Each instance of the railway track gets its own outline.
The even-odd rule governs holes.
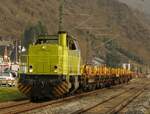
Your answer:
[[[22,101],[13,103],[0,106],[0,114],[18,114],[22,113],[36,109],[42,108],[47,106],[50,105],[60,103],[71,100],[77,98],[81,98],[85,96],[94,95],[101,91],[105,91],[107,89],[105,88],[103,89],[101,89],[85,93],[74,95],[76,96],[72,96],[64,98],[63,98],[56,100],[48,101],[50,102],[36,103],[31,102],[28,100]]]
[[[16,102],[8,103],[10,102],[0,105],[0,111],[6,109],[14,107],[21,105],[27,104],[31,101],[27,100],[23,100],[23,101]]]
[[[3,114],[18,114],[22,113],[36,109],[42,108],[50,105],[61,103],[65,102],[70,100],[70,101],[74,99],[79,99],[86,96],[98,94],[96,93],[104,91],[106,90],[107,92],[107,89],[100,89],[102,90],[98,90],[94,91],[81,94],[80,94],[73,96],[60,99],[47,102],[39,103],[33,103],[28,100],[24,101],[17,102],[13,104],[11,104],[5,105],[0,107],[0,114],[2,113]],[[123,93],[130,90],[130,89],[134,89],[135,88],[130,88],[129,90],[125,90]]]
[[[13,103],[6,105],[0,105],[0,114],[18,114],[23,113],[34,110],[46,107],[47,106],[56,105],[60,104],[61,105],[65,105],[66,102],[71,102],[76,99],[78,100],[82,98],[82,97],[91,96],[93,95],[94,96],[98,94],[104,93],[109,90],[106,88],[102,89],[101,89],[90,92],[80,94],[76,94],[78,95],[68,97],[50,101],[41,103],[33,103],[28,100],[16,102],[13,105]],[[110,113],[114,114],[114,112],[119,112],[121,108],[125,107],[125,106],[135,98],[141,94],[145,86],[144,86],[141,88],[136,88],[137,84],[134,84],[134,87],[133,85],[129,85],[125,86],[124,90],[120,93],[114,95],[91,107],[88,107],[80,110],[74,111],[73,110],[73,114],[77,114],[89,112],[94,110],[95,112],[96,110],[96,108],[101,109],[101,107],[105,104],[111,104],[111,102],[116,101],[119,96],[123,96],[130,94],[128,93],[133,93],[129,95],[132,97],[129,99],[128,100],[128,96],[126,96],[126,102],[121,102],[117,104],[112,107],[109,106],[109,110],[104,110],[108,113]],[[120,85],[116,86],[115,86],[114,90],[121,87],[123,89]],[[140,82],[139,84],[141,85]],[[134,92],[134,96],[133,94]]]
[[[141,88],[130,88],[130,89],[118,94],[111,97],[105,100],[94,105],[93,106],[78,110],[72,113],[73,114],[85,114],[83,113],[88,114],[86,113],[90,114],[94,113],[95,114],[95,113],[102,114],[117,114],[125,107],[136,98],[143,93],[144,89],[145,88],[146,88],[148,84],[145,85]]]

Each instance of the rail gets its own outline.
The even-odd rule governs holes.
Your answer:
[[[142,94],[144,90],[149,84],[145,84],[143,87],[139,88],[132,88],[116,95],[109,98],[92,106],[88,107],[87,107],[83,109],[78,110],[70,114],[79,114],[94,113],[102,112],[106,114],[120,114],[119,112],[131,102],[135,99],[140,95]]]
[[[38,103],[34,103],[27,100],[12,104],[8,104],[7,106],[7,104],[3,106],[0,106],[0,114],[2,113],[5,114],[16,114],[25,113],[29,111],[38,109],[48,106],[55,104],[63,103],[63,102],[67,101],[71,101],[72,99],[76,99],[91,95],[95,94],[95,95],[101,91],[104,90],[105,90],[107,89],[103,89],[101,90],[97,90],[85,93],[80,93],[73,96],[71,96],[64,98],[59,99],[45,102]]]

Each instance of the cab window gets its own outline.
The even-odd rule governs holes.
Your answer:
[[[72,50],[76,50],[76,46],[74,41],[72,40],[70,40],[69,43],[69,49]]]
[[[43,36],[38,36],[37,40],[36,40],[35,44],[58,44],[58,36],[50,35],[47,35]]]

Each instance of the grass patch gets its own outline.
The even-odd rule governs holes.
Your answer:
[[[20,93],[16,87],[0,87],[0,102],[12,101],[21,99],[25,99],[26,97],[22,94]]]

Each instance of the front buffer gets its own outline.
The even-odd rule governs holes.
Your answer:
[[[65,95],[69,92],[69,85],[67,81],[66,80],[65,76],[53,75],[54,76],[50,75],[34,75],[20,74],[20,77],[18,81],[18,87],[19,91],[26,95],[28,97],[33,100],[44,99],[52,99],[61,97]]]

